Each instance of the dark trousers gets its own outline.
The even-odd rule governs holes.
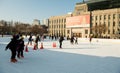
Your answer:
[[[16,50],[15,49],[11,49],[11,59],[15,59],[16,55]]]
[[[18,57],[22,56],[23,58],[23,50],[18,50],[18,52],[17,57]]]
[[[62,42],[58,42],[60,43],[60,46],[58,47],[62,48]]]
[[[28,41],[28,46],[30,42],[30,45],[32,45],[32,41]]]

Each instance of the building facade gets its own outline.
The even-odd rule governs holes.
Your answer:
[[[92,11],[92,20],[91,18],[92,22],[92,27],[99,26],[100,25],[104,25],[105,29],[107,29],[105,30],[101,33],[101,37],[104,38],[120,38],[120,8],[115,8],[113,9],[99,10]],[[97,30],[93,30],[92,33],[92,34],[96,35],[94,34],[98,34],[94,32],[98,31]],[[104,29],[103,27],[100,31],[102,31],[102,29]],[[100,34],[99,32],[97,33]]]
[[[76,32],[75,37],[78,32],[80,36],[78,37],[83,37],[81,38],[88,37],[90,35],[94,36],[92,37],[103,38],[113,38],[111,39],[115,38],[113,39],[118,38],[120,38],[120,0],[119,2],[110,0],[104,0],[98,1],[92,0],[94,1],[89,1],[85,3],[76,3],[75,8],[75,10],[73,12],[73,17],[78,16],[82,16],[88,14],[86,15],[90,15],[90,27],[87,27],[87,31],[85,27],[80,28],[82,27],[69,28],[70,32],[69,32],[67,27],[66,29],[68,32],[68,33],[72,33],[69,36],[73,34],[74,36],[74,32],[75,34]],[[88,17],[87,19],[89,20]],[[86,32],[88,33],[85,33]]]
[[[75,7],[74,11],[73,12],[71,17],[67,17],[66,20],[66,36],[71,38],[72,36],[82,38],[88,38],[90,33],[90,12],[88,12],[88,9],[87,4],[83,3],[78,3],[80,4],[76,4]]]
[[[63,35],[67,37],[70,36],[68,37],[74,36],[84,38],[89,38],[91,34],[93,37],[100,38],[111,38],[113,39],[120,38],[120,0],[91,0],[86,2],[80,3],[76,3],[74,10],[72,13],[72,14],[67,15],[63,16],[54,16],[49,18],[49,34],[52,35]]]
[[[65,14],[67,15],[57,16],[53,16],[49,18],[49,30],[48,28],[49,32],[49,35],[52,36],[62,36],[60,35],[66,36],[66,17],[72,16],[69,14]]]

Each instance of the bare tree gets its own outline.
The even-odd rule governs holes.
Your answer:
[[[46,33],[46,29],[45,29],[39,25],[35,25],[31,27],[31,31],[33,34],[37,34],[44,35],[42,34]]]
[[[101,38],[103,33],[104,35],[107,29],[107,26],[106,28],[105,24],[100,25],[102,24],[98,25],[99,26],[96,25],[91,28],[92,30],[92,34],[93,32],[94,37],[99,38],[97,37]]]

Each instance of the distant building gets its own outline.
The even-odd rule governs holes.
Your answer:
[[[43,19],[41,24],[44,25],[48,26],[49,24],[48,23],[48,19]]]
[[[34,19],[33,22],[32,26],[33,25],[40,25],[40,20],[36,19]]]
[[[4,25],[0,23],[0,27],[2,27]]]

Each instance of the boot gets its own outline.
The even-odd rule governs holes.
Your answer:
[[[20,60],[20,56],[16,56],[19,58]]]
[[[11,59],[11,62],[13,63],[17,62],[13,59]]]
[[[24,58],[24,56],[21,56],[21,58]]]
[[[12,59],[16,62],[17,62],[17,59]]]

